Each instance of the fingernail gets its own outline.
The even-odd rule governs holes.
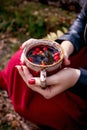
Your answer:
[[[28,82],[30,84],[35,84],[35,79],[29,79]]]

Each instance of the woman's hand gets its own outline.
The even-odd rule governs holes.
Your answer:
[[[62,70],[51,76],[47,77],[46,82],[46,83],[48,87],[46,89],[42,89],[41,86],[40,78],[38,77],[33,77],[28,70],[26,66],[22,66],[22,68],[21,70],[21,66],[17,66],[17,68],[19,72],[19,73],[24,80],[28,87],[34,91],[37,92],[47,99],[49,99],[57,95],[70,88],[74,86],[78,80],[80,76],[80,70],[71,68],[66,68]]]
[[[73,44],[69,41],[63,41],[61,44],[62,49],[63,47],[64,53],[64,57],[65,55],[64,60],[64,65],[70,65],[70,61],[69,58],[70,54],[72,54],[74,50],[74,48]]]

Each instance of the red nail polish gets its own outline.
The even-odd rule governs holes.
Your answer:
[[[28,82],[30,84],[35,84],[35,79],[29,79]]]

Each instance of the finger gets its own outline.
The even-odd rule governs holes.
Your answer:
[[[31,74],[26,66],[22,65],[22,68],[25,76],[27,80],[27,81],[34,76],[31,75],[33,74]]]

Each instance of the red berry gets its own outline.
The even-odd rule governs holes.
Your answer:
[[[35,79],[32,79],[28,80],[28,83],[31,84],[35,84]]]
[[[41,49],[37,47],[35,50],[37,52],[41,51],[39,50]]]
[[[37,52],[35,51],[32,52],[33,55],[37,55]]]
[[[39,54],[43,55],[44,54],[43,51],[39,51]]]
[[[54,56],[59,56],[59,54],[60,53],[56,52],[55,51]]]
[[[33,58],[29,57],[28,60],[31,62],[33,62]]]
[[[44,52],[45,51],[49,49],[46,47],[43,48]]]
[[[57,55],[55,57],[54,55],[54,60],[57,61],[61,58]]]

